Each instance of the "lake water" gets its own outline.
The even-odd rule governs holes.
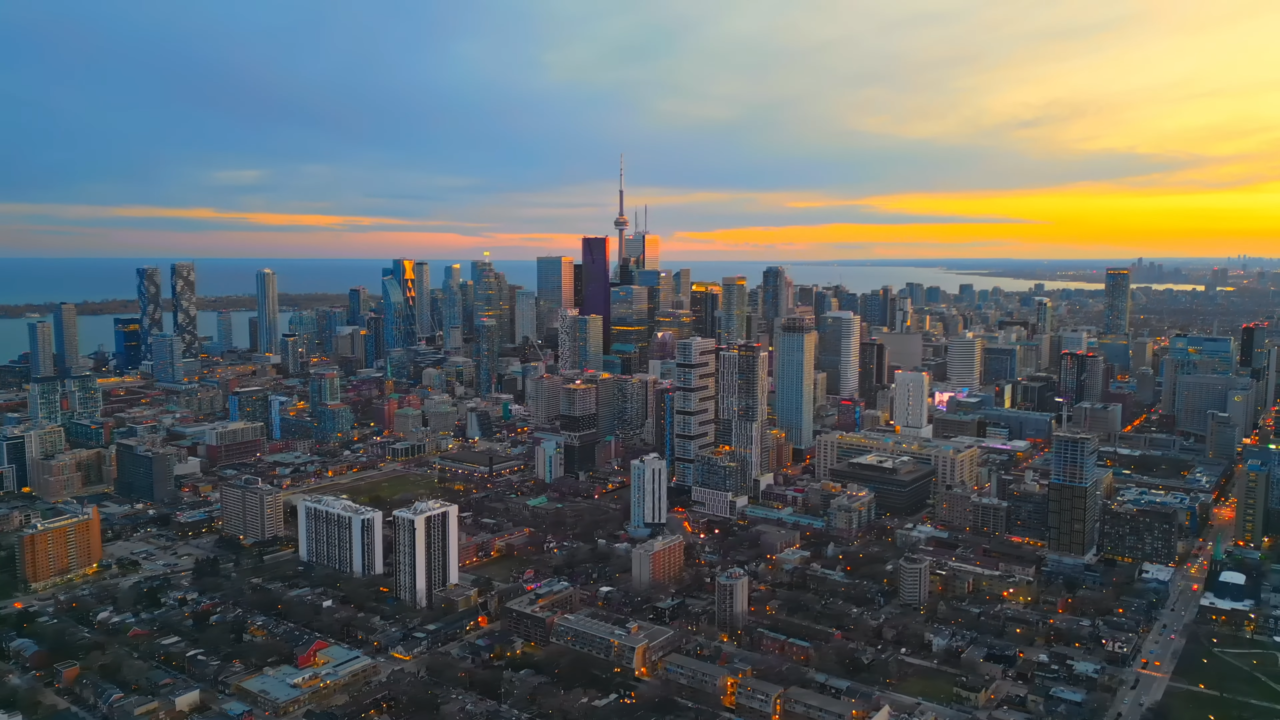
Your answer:
[[[135,268],[154,264],[162,269],[163,284],[167,289],[170,259],[102,258],[69,259],[3,258],[3,280],[0,284],[0,304],[95,301],[136,297]],[[380,293],[381,271],[388,261],[372,259],[341,260],[319,259],[196,259],[196,288],[200,296],[250,295],[255,292],[255,271],[268,266],[276,272],[279,293],[331,292],[344,294],[351,286],[364,285],[372,295]],[[866,266],[823,264],[788,264],[789,274],[797,285],[841,283],[859,293],[889,285],[901,288],[907,281],[938,286],[955,293],[961,283],[971,283],[979,290],[999,285],[1008,291],[1031,288],[1033,281],[968,275],[932,267]],[[672,269],[689,268],[696,279],[714,281],[729,275],[745,275],[750,286],[760,283],[764,269],[778,262],[709,261],[685,262],[674,260],[664,263]],[[80,347],[86,355],[102,345],[109,350],[115,346],[112,315],[79,317]],[[10,360],[27,349],[27,319],[0,319],[0,360]],[[509,283],[536,288],[536,263],[532,260],[493,260],[496,269],[506,273]],[[439,287],[445,265],[461,263],[464,278],[470,278],[470,260],[430,260],[431,287]],[[249,312],[235,313],[234,333],[237,346],[247,345]],[[197,325],[202,336],[216,334],[216,313],[200,312]],[[1048,286],[1099,289],[1100,284],[1052,282]],[[282,313],[281,326],[286,328],[288,313]],[[171,315],[165,314],[166,329],[171,323]]]

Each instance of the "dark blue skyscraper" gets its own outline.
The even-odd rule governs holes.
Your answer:
[[[348,309],[347,313],[346,324],[350,326],[360,326],[361,322],[368,305],[367,290],[363,285],[350,288],[348,295]]]
[[[597,315],[603,318],[604,345],[608,348],[611,320],[610,271],[609,238],[600,236],[582,238],[582,300],[579,313],[584,316]]]
[[[139,368],[143,359],[141,335],[141,325],[138,318],[124,318],[118,317],[113,319],[115,343],[115,361],[117,370],[130,370]]]

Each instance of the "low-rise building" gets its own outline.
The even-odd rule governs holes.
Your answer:
[[[574,612],[578,609],[578,593],[575,587],[567,582],[556,581],[508,602],[502,607],[503,628],[525,642],[539,646],[546,646],[551,643],[553,626],[557,617]]]
[[[374,660],[357,651],[341,646],[331,645],[314,652],[314,660],[307,668],[285,665],[267,669],[261,673],[234,683],[234,695],[271,715],[285,716],[332,696],[345,688],[355,687],[380,675],[379,666]]]
[[[552,635],[552,642],[599,657],[618,666],[630,669],[638,676],[647,675],[651,664],[655,663],[674,648],[675,634],[671,629],[625,618],[601,619],[597,616],[580,613],[560,616],[555,620]]]
[[[725,667],[698,660],[681,655],[670,655],[662,660],[662,675],[669,681],[714,695],[725,707],[734,707],[739,679]]]

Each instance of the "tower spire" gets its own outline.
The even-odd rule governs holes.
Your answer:
[[[620,155],[619,189],[619,216],[624,216],[624,155]]]
[[[618,234],[618,254],[620,259],[627,256],[625,244],[626,231],[630,223],[625,213],[624,196],[624,156],[620,154],[619,185],[619,207],[618,214],[614,221],[614,226]]]

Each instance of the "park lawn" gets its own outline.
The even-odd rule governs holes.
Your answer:
[[[1203,720],[1208,717],[1212,717],[1216,720],[1257,720],[1261,718],[1280,716],[1280,711],[1231,699],[1188,690],[1183,690],[1171,687],[1166,690],[1156,708],[1155,717],[1164,718],[1168,720]]]
[[[441,490],[434,478],[428,475],[415,473],[405,473],[354,486],[350,490],[350,494],[356,502],[368,504],[373,499],[380,498],[386,502],[407,494],[412,494],[416,497],[422,496],[435,497],[441,495]]]
[[[1205,689],[1217,691],[1227,696],[1251,699],[1274,704],[1280,704],[1280,692],[1263,682],[1255,675],[1242,669],[1242,665],[1252,665],[1252,659],[1258,659],[1260,668],[1263,662],[1250,653],[1247,661],[1242,654],[1234,654],[1235,664],[1221,655],[1213,652],[1212,632],[1206,629],[1199,628],[1190,633],[1173,673],[1173,680],[1194,686],[1203,685]],[[1273,670],[1269,668],[1258,674],[1274,681],[1270,674]],[[1225,639],[1220,637],[1220,641],[1226,643]]]
[[[953,687],[957,676],[945,672],[918,666],[910,666],[909,677],[894,683],[890,686],[893,691],[900,694],[921,698],[930,702],[945,705],[954,701]]]

